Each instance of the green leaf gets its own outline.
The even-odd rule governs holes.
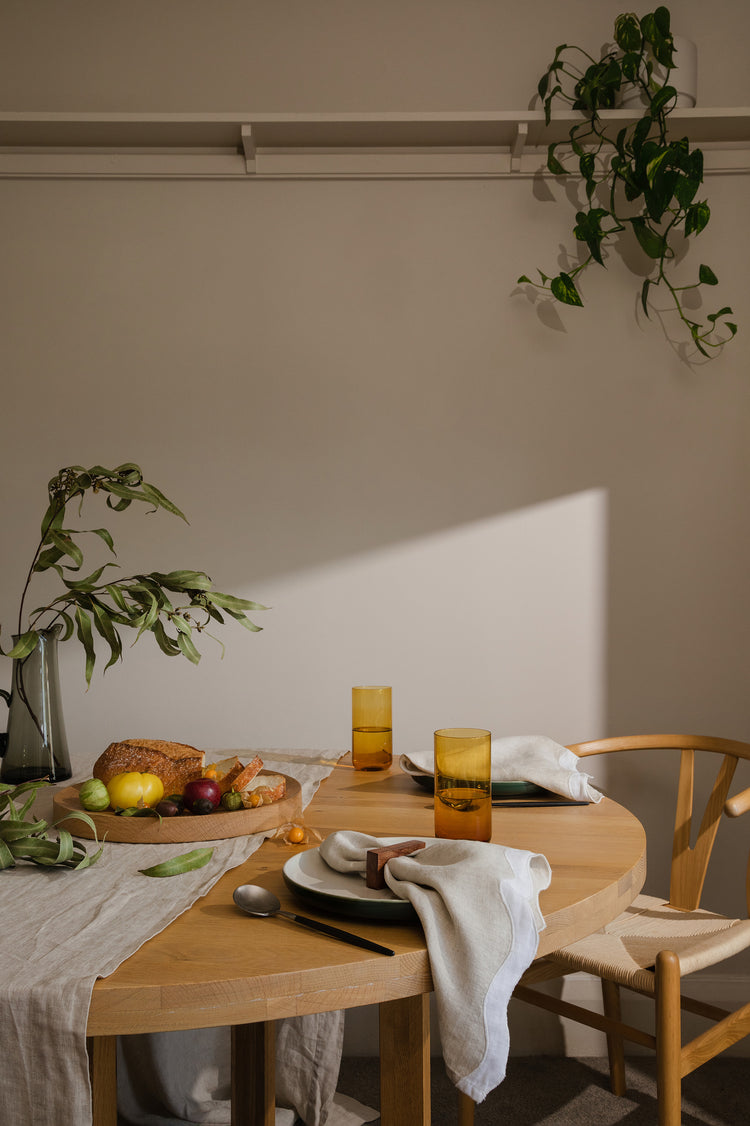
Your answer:
[[[152,573],[147,577],[169,590],[177,592],[183,592],[193,590],[202,590],[207,591],[211,589],[212,583],[210,577],[203,572],[188,570],[179,570],[164,574],[157,572]]]
[[[162,652],[169,656],[179,656],[181,651],[178,645],[167,635],[162,622],[157,619],[150,628]]]
[[[75,580],[63,579],[65,586],[72,591],[91,591],[96,587],[105,569],[118,566],[113,563],[106,563],[98,568],[85,579]]]
[[[83,555],[80,549],[69,536],[63,532],[52,531],[49,538],[57,549],[64,555],[72,559],[75,565],[72,569],[79,569],[83,561]]]
[[[18,640],[6,655],[13,659],[22,659],[26,657],[37,648],[39,637],[37,630],[28,630],[19,636]]]
[[[96,528],[94,529],[90,529],[90,533],[96,535],[102,539],[109,548],[113,554],[116,554],[113,539],[107,529],[103,528]]]
[[[191,639],[185,632],[180,631],[177,635],[177,643],[183,655],[196,665],[200,662],[201,656]]]
[[[143,499],[140,492],[136,489],[131,488],[119,483],[118,481],[111,481],[101,482],[101,489],[126,501],[128,505],[133,501]]]
[[[152,877],[162,878],[176,875],[201,868],[209,862],[213,854],[214,848],[199,848],[162,862],[146,869],[138,870],[143,874]]]
[[[3,870],[15,867],[15,858],[7,845],[0,839],[0,870]]]
[[[231,617],[239,622],[243,627],[252,632],[258,632],[262,631],[262,627],[258,626],[244,615],[228,609],[227,612]]]
[[[704,201],[699,203],[691,205],[688,209],[685,222],[685,235],[698,234],[705,228],[710,218],[710,209],[708,203]]]
[[[105,588],[104,588],[109,595],[116,607],[124,613],[128,613],[128,606],[124,597],[123,593],[118,584],[105,584]]]
[[[561,272],[557,277],[552,279],[551,284],[551,290],[554,297],[559,301],[565,304],[573,306],[582,306],[583,303],[572,279],[567,273]]]
[[[78,604],[75,609],[75,617],[77,628],[77,634],[79,641],[83,644],[85,653],[85,675],[87,686],[90,685],[92,674],[96,659],[93,641],[91,621],[88,615]]]
[[[601,218],[609,213],[601,209],[594,209],[588,212],[579,211],[576,215],[577,224],[574,230],[574,234],[577,239],[586,243],[595,261],[603,265],[600,246],[605,236],[601,226]]]
[[[547,167],[550,173],[554,175],[568,175],[567,171],[554,154],[558,143],[553,143],[548,146]]]
[[[222,608],[229,610],[242,611],[246,610],[255,611],[267,610],[268,607],[253,601],[222,593],[218,591],[211,591],[205,595],[206,600]]]
[[[678,175],[673,188],[674,195],[681,209],[686,211],[692,202],[700,185],[700,180],[691,177],[686,175]]]
[[[664,85],[654,96],[651,103],[651,115],[655,116],[664,109],[666,105],[676,99],[677,95],[677,90],[672,85]]]
[[[620,62],[623,78],[632,85],[636,84],[639,78],[641,63],[641,59],[640,48],[625,52]]]
[[[704,264],[701,264],[699,268],[699,283],[711,286],[718,284],[718,280],[711,268]]]
[[[163,508],[172,514],[178,516],[187,523],[187,519],[180,509],[171,501],[156,487],[144,481],[141,485],[141,490],[145,498],[156,506]]]
[[[650,317],[648,306],[648,295],[651,283],[651,279],[646,278],[643,283],[641,290],[641,302],[642,308],[646,316]]]
[[[105,606],[96,599],[91,598],[91,605],[94,624],[98,632],[108,643],[110,650],[110,657],[105,667],[105,671],[119,660],[122,656],[122,643],[120,637],[111,620]]]
[[[42,820],[34,822],[29,822],[22,818],[11,818],[0,821],[0,837],[7,842],[14,841],[25,837],[46,829],[46,822]]]
[[[64,557],[64,553],[58,547],[51,547],[40,553],[33,568],[34,572],[42,572],[53,567],[60,573],[60,569],[56,565],[60,559]]]
[[[530,279],[525,275],[521,275],[517,280],[517,284],[533,284]]]
[[[625,13],[617,17],[614,28],[614,34],[617,45],[625,52],[639,52],[641,47],[641,33],[639,21],[635,15],[630,13]]]
[[[665,241],[663,236],[654,231],[649,227],[644,219],[639,216],[630,220],[632,226],[641,247],[649,257],[656,260],[660,259],[665,249]]]

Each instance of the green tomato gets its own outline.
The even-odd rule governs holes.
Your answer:
[[[110,796],[106,786],[101,780],[92,778],[84,783],[81,787],[79,793],[79,800],[82,807],[88,811],[103,811],[109,808],[110,802]]]
[[[107,784],[110,804],[115,808],[124,808],[155,805],[163,798],[164,790],[162,781],[155,775],[149,773],[128,772],[115,775]]]

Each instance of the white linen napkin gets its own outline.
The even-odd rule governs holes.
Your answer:
[[[492,782],[524,780],[577,801],[599,802],[603,796],[591,784],[591,776],[579,770],[580,759],[569,749],[546,736],[536,735],[518,735],[493,738],[491,744],[492,761],[491,770]],[[434,752],[430,750],[419,750],[402,757],[408,773],[410,764],[422,773],[434,774]]]
[[[452,1083],[478,1103],[504,1079],[509,1049],[507,1006],[513,989],[536,954],[539,932],[546,926],[538,904],[539,893],[550,884],[551,870],[544,855],[483,842],[441,839],[430,843],[412,856],[394,858],[385,865],[385,881],[397,897],[411,901],[423,926],[430,959],[445,1066]],[[320,856],[335,870],[364,874],[367,849],[382,846],[380,839],[365,834],[344,831],[331,834],[319,847]]]

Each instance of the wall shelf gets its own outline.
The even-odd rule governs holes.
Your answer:
[[[519,112],[344,114],[72,114],[20,112],[0,114],[0,178],[74,178],[342,179],[375,178],[496,178],[536,175],[543,169],[548,143],[565,138],[577,116],[557,116],[546,129],[542,111]],[[750,171],[750,107],[746,108],[676,109],[670,117],[675,132],[703,148],[707,174]],[[628,110],[614,110],[601,115],[622,124],[634,119]]]

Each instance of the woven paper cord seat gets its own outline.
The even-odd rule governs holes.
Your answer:
[[[728,918],[699,906],[721,816],[738,817],[750,808],[750,787],[730,798],[728,792],[739,760],[750,759],[750,744],[721,738],[680,735],[654,735],[608,739],[571,746],[579,756],[638,750],[669,753],[679,749],[679,766],[668,900],[644,894],[607,927],[531,966],[513,996],[607,1033],[612,1090],[617,1094],[625,1093],[624,1039],[655,1049],[657,1057],[658,1119],[660,1126],[681,1126],[681,1078],[750,1033],[750,1002],[731,1013],[681,994],[682,980],[689,974],[718,964],[750,946],[750,920]],[[581,970],[601,978],[604,1016],[532,987],[540,981]],[[655,1033],[624,1024],[621,1018],[619,990],[621,986],[652,996],[655,1002]],[[693,845],[692,839],[696,753],[719,763]],[[711,1021],[707,1030],[683,1044],[681,1013],[683,1009]]]
[[[750,920],[730,919],[722,915],[701,909],[687,912],[673,909],[661,898],[639,895],[627,909],[603,930],[572,944],[549,958],[567,972],[584,971],[639,991],[653,993],[655,986],[655,962],[659,951],[667,949],[678,955],[681,976],[712,966],[750,946]]]

